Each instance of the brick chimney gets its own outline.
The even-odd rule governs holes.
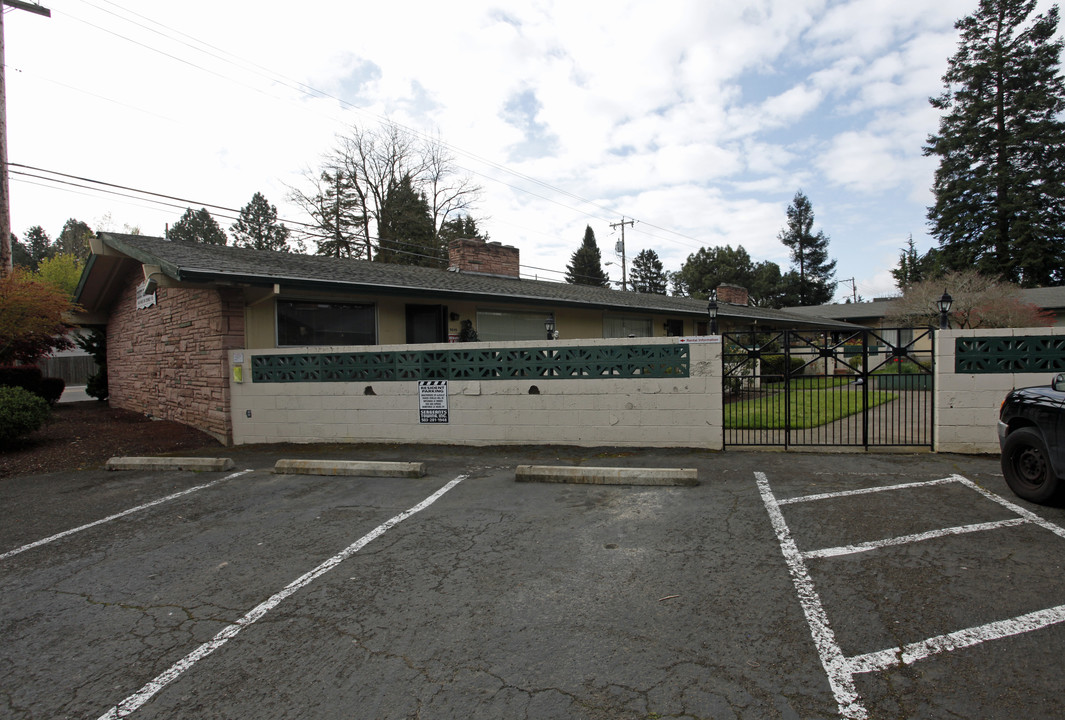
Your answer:
[[[514,247],[474,238],[452,240],[449,244],[449,270],[470,273],[516,278],[520,277],[519,266],[519,250]]]
[[[734,285],[726,284],[721,284],[716,289],[716,295],[718,302],[728,303],[733,305],[748,306],[749,294],[746,288]]]

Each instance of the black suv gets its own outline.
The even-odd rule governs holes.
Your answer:
[[[1065,374],[1058,374],[1050,385],[1017,389],[1009,392],[1001,406],[998,430],[1001,452],[1001,465],[1007,483],[1013,492],[1023,499],[1038,503],[1048,502],[1065,488]]]

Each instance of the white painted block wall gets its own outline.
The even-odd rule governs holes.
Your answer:
[[[955,340],[962,337],[1065,336],[1065,328],[1028,328],[938,331],[936,337],[935,444],[935,452],[980,453],[998,453],[997,422],[1001,402],[1009,391],[1016,388],[1049,384],[1055,373],[971,374],[955,374]]]
[[[232,351],[230,367],[241,367],[244,382],[230,382],[234,443],[384,442],[469,445],[540,444],[591,446],[671,447],[722,448],[721,343],[690,343],[690,377],[659,379],[545,379],[448,381],[449,421],[446,425],[420,423],[418,382],[251,383],[251,364],[254,354],[299,354],[309,351],[305,348]],[[681,338],[568,340],[566,346],[610,346],[620,344],[679,344]],[[454,349],[455,345],[435,345],[333,348],[313,348],[314,353]],[[512,343],[505,347],[543,347],[544,341]],[[529,394],[534,385],[540,394]]]

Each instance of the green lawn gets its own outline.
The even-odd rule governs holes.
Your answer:
[[[862,411],[862,392],[860,388],[855,390],[834,390],[830,392],[821,392],[793,389],[790,393],[790,427],[799,429],[817,427]],[[774,394],[742,402],[726,404],[724,422],[726,428],[781,429],[785,427],[784,419],[785,395],[779,392]],[[880,391],[869,391],[869,408],[897,399],[896,393]]]
[[[844,385],[848,385],[858,380],[857,376],[845,375],[847,376],[824,376],[798,377],[790,379],[790,386],[791,390],[810,390],[822,388],[836,387]],[[763,383],[763,388],[772,391],[779,391],[783,389],[784,383],[782,382]]]

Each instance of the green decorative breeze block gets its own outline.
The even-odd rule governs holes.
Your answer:
[[[956,338],[955,349],[955,372],[960,373],[983,374],[1048,373],[1065,371],[1065,336],[1016,336],[1014,337]]]
[[[447,380],[500,380],[524,378],[649,378],[688,377],[690,372],[690,347],[683,345],[640,346],[556,347],[509,349],[477,347],[448,350],[363,353],[332,353],[252,356],[252,381],[258,383]]]

